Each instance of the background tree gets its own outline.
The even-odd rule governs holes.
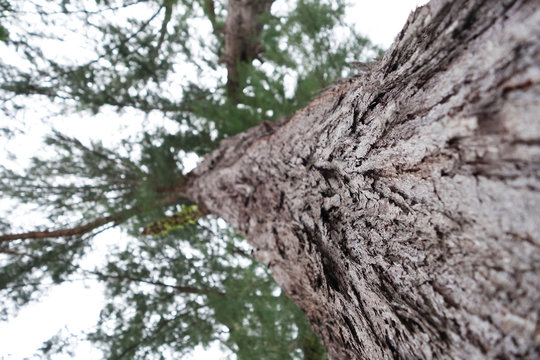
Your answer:
[[[103,312],[101,323],[90,339],[102,344],[109,358],[149,358],[166,350],[176,355],[218,339],[241,358],[324,358],[324,351],[297,308],[278,289],[261,266],[254,263],[244,242],[211,218],[157,237],[141,236],[141,231],[149,225],[193,203],[185,192],[188,178],[182,166],[185,154],[206,155],[224,139],[266,120],[284,119],[309,102],[315,92],[350,72],[348,61],[376,56],[380,52],[342,23],[345,6],[341,1],[300,1],[278,13],[270,12],[272,1],[250,6],[238,1],[144,1],[18,2],[8,7],[15,17],[7,16],[3,22],[9,34],[8,45],[15,60],[4,60],[0,69],[0,86],[4,112],[15,119],[18,113],[42,98],[61,108],[60,112],[83,111],[90,114],[110,106],[121,112],[131,108],[146,113],[159,112],[176,123],[178,131],[158,128],[122,142],[120,149],[109,149],[99,142],[86,144],[55,131],[45,139],[54,156],[34,157],[26,170],[2,168],[1,194],[35,206],[48,217],[39,229],[14,228],[5,223],[0,240],[0,250],[4,257],[0,281],[5,296],[19,307],[36,298],[50,285],[83,277],[99,278],[107,285],[109,302]],[[112,251],[105,264],[86,269],[80,264],[92,246],[92,237],[106,228],[121,225],[133,236],[131,242]],[[55,54],[50,44],[69,35],[77,37],[82,47],[76,58]],[[58,348],[59,339],[44,346],[46,352]],[[349,33],[347,38],[336,36],[335,29]],[[233,26],[242,15],[244,27]],[[4,129],[7,134],[13,133],[14,124]],[[233,22],[228,15],[238,13]],[[10,307],[3,307],[5,317]]]

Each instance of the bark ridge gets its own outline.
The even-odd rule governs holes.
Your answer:
[[[538,358],[540,354],[540,126],[540,14],[538,1],[462,1],[438,0],[416,10],[384,58],[363,76],[342,81],[323,93],[291,119],[277,125],[264,124],[228,140],[195,170],[190,192],[207,211],[221,216],[248,238],[256,249],[255,256],[269,266],[275,279],[307,315],[315,331],[322,337],[332,359],[413,359]]]

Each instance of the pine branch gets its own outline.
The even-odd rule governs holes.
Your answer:
[[[83,235],[90,232],[95,229],[110,223],[118,225],[133,216],[147,209],[141,206],[137,206],[130,209],[126,209],[105,217],[100,218],[90,222],[75,227],[56,230],[35,231],[23,233],[0,235],[0,243],[16,240],[54,238],[69,237]],[[179,203],[184,199],[189,199],[185,192],[188,187],[187,182],[192,180],[192,176],[184,176],[179,184],[173,188],[171,192],[164,192],[167,195],[160,199],[155,206],[162,207]],[[209,214],[204,208],[198,210],[198,216],[200,217]]]
[[[157,45],[155,49],[156,54],[160,49],[167,35],[167,26],[171,19],[172,15],[173,8],[173,4],[169,1],[168,3],[167,0],[163,6],[165,9],[164,19],[161,26],[159,39]]]
[[[175,290],[180,293],[186,294],[213,295],[225,296],[226,294],[217,289],[213,288],[207,288],[209,289],[195,287],[191,286],[182,286],[167,284],[160,281],[157,281],[139,278],[127,275],[121,275],[105,274],[100,272],[87,270],[83,270],[83,271],[97,276],[102,279],[124,279],[129,281],[143,283],[156,286],[162,287],[171,288]]]
[[[37,231],[15,234],[0,235],[0,243],[15,240],[36,239],[49,238],[70,237],[85,234],[97,228],[112,222],[120,223],[121,222],[129,217],[134,209],[125,211],[95,220],[88,223],[71,228],[48,231]]]
[[[208,18],[212,25],[213,33],[217,35],[218,31],[216,19],[215,7],[214,0],[204,0],[204,12],[205,14]]]
[[[137,348],[150,341],[166,328],[169,324],[186,315],[186,313],[179,312],[177,315],[170,319],[167,319],[162,317],[160,323],[146,336],[127,347],[117,356],[113,358],[116,360],[123,359],[129,354],[137,349]]]

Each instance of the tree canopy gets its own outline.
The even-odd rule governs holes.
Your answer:
[[[8,221],[0,223],[0,293],[5,301],[0,309],[3,320],[55,284],[87,277],[101,280],[106,286],[108,302],[96,329],[87,336],[102,347],[107,358],[176,358],[201,344],[206,345],[217,339],[240,359],[324,359],[325,352],[298,308],[278,289],[265,268],[250,258],[247,243],[218,219],[206,216],[204,208],[187,214],[195,205],[183,195],[183,184],[189,176],[185,164],[186,154],[206,155],[224,139],[265,121],[269,126],[306,105],[318,91],[342,77],[355,74],[350,62],[378,57],[382,52],[343,21],[346,4],[341,0],[298,0],[294,2],[263,1],[257,6],[238,1],[190,0],[155,0],[123,1],[105,0],[65,1],[0,1],[0,45],[7,56],[0,59],[0,98],[5,123],[2,134],[16,137],[20,115],[25,109],[44,104],[43,117],[81,112],[88,120],[105,109],[114,109],[120,117],[130,113],[159,114],[176,125],[175,130],[159,127],[122,140],[119,148],[108,148],[98,139],[89,144],[54,130],[45,136],[46,151],[33,157],[25,170],[0,166],[0,194],[45,215],[42,223],[19,228]],[[128,244],[117,244],[102,263],[89,267],[81,264],[92,249],[93,236],[118,225],[131,236]],[[237,13],[240,7],[252,7],[243,21],[245,28],[235,26],[229,15]],[[64,350],[62,339],[52,339],[42,348],[45,353]],[[153,231],[152,225],[164,227],[168,231]]]

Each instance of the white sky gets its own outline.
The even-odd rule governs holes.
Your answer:
[[[389,48],[395,37],[403,27],[407,19],[409,14],[419,6],[426,4],[428,0],[349,0],[353,5],[351,11],[347,12],[347,21],[356,24],[358,30],[365,35],[374,43],[381,46],[385,49]]]
[[[96,322],[103,303],[103,295],[100,287],[88,281],[68,283],[61,285],[45,296],[41,302],[29,306],[20,311],[19,315],[8,323],[0,323],[0,360],[39,359],[33,355],[43,342],[66,327],[70,333],[75,334],[92,327]],[[425,4],[427,0],[351,0],[353,7],[347,13],[348,22],[356,24],[357,28],[362,34],[367,36],[375,43],[386,49],[390,46],[394,38],[402,28],[409,14],[418,6]],[[104,134],[114,134],[120,130],[124,134],[137,132],[139,128],[126,128],[127,122],[110,122],[110,116],[118,117],[110,113],[109,115],[97,117],[90,128],[81,126],[85,121],[77,121],[76,116],[57,123],[55,127],[73,136],[88,138],[102,138]],[[77,349],[75,359],[89,360],[100,359],[100,352],[93,348],[87,343],[81,343]],[[224,359],[226,355],[215,346],[207,350],[200,349],[191,357],[185,359],[210,359],[215,360]],[[92,242],[103,248],[112,239],[116,240],[123,235],[119,231],[113,230],[98,235]],[[39,144],[19,144],[31,151],[37,151]]]

